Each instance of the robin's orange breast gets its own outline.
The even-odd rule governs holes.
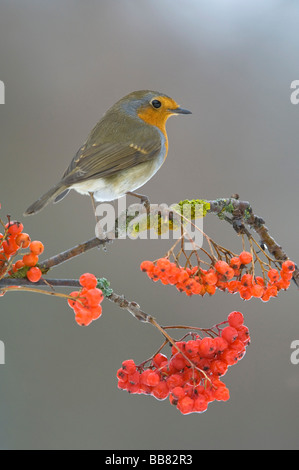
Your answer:
[[[138,116],[146,123],[150,125],[154,126],[163,134],[164,138],[164,148],[165,146],[164,160],[167,156],[168,150],[168,137],[166,131],[166,123],[168,116],[165,116],[165,118],[161,118],[161,116],[156,113],[150,108],[145,109],[138,112]]]

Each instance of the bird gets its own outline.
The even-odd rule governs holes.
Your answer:
[[[87,139],[77,152],[59,182],[45,193],[26,210],[24,215],[30,215],[38,213],[50,202],[60,202],[72,189],[83,195],[90,195],[94,210],[96,202],[104,202],[113,201],[127,194],[139,197],[144,201],[144,197],[135,191],[150,180],[160,168],[165,161],[168,151],[168,138],[165,127],[167,119],[172,115],[193,114],[188,110],[180,107],[175,100],[163,93],[149,90],[139,90],[126,95],[114,104],[103,116],[91,131]]]

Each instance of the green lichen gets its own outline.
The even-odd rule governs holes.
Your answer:
[[[16,279],[21,279],[26,278],[27,273],[30,268],[30,267],[25,266],[15,271],[17,272],[12,272],[9,277],[9,278]],[[37,266],[38,268],[38,265]]]
[[[97,281],[98,281],[97,286],[97,288],[102,290],[103,294],[105,297],[109,297],[113,292],[112,288],[110,286],[110,282],[105,278],[98,278]]]
[[[191,220],[194,220],[198,218],[205,217],[210,209],[210,203],[209,203],[205,200],[198,199],[194,199],[190,200],[187,199],[180,201],[177,205],[179,208],[182,215],[184,215],[184,211],[188,211],[191,210],[191,215],[190,213]]]

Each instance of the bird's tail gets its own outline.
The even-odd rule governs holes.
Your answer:
[[[56,199],[57,199],[57,202],[64,197],[67,193],[68,192],[67,188],[64,184],[60,182],[46,193],[42,196],[35,202],[25,211],[24,216],[31,215],[36,213],[42,210],[47,204]]]

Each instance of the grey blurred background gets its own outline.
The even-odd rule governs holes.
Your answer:
[[[236,192],[251,203],[255,212],[264,218],[273,235],[292,259],[298,261],[298,191],[299,107],[290,103],[291,82],[299,78],[299,7],[296,1],[185,0],[17,1],[0,1],[0,79],[6,84],[6,104],[0,107],[1,213],[24,221],[26,231],[46,245],[45,258],[94,236],[94,221],[89,199],[73,192],[60,204],[48,206],[41,214],[23,220],[23,211],[59,178],[95,123],[114,102],[133,90],[149,88],[169,94],[182,106],[192,110],[193,115],[170,119],[167,126],[170,144],[168,160],[159,172],[142,190],[153,202],[171,204],[185,198],[208,198],[227,197]],[[7,449],[288,449],[298,448],[299,390],[299,367],[290,363],[291,342],[299,337],[298,292],[295,287],[266,304],[258,300],[243,302],[237,297],[219,293],[212,298],[188,298],[171,288],[152,283],[139,270],[140,261],[164,256],[170,242],[121,240],[110,246],[107,253],[95,250],[52,271],[52,277],[77,277],[86,270],[109,279],[115,291],[138,303],[162,324],[190,324],[205,327],[224,320],[230,311],[237,309],[243,312],[251,332],[252,342],[244,359],[227,373],[224,379],[232,394],[229,403],[212,403],[205,414],[183,416],[166,401],[160,402],[151,397],[131,395],[118,390],[115,373],[123,360],[133,357],[138,363],[150,356],[163,340],[155,329],[138,321],[109,302],[104,300],[102,318],[87,328],[77,327],[72,312],[63,300],[36,295],[14,293],[1,297],[0,338],[6,346],[6,366],[0,366],[0,448]],[[204,221],[204,230],[222,244],[239,251],[242,245],[229,227],[211,216]]]

